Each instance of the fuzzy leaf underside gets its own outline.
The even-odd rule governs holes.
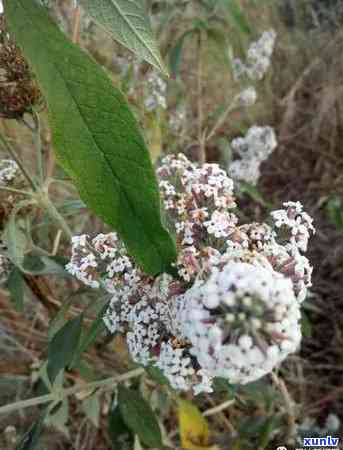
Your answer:
[[[141,58],[145,60],[167,75],[167,71],[164,65],[155,39],[150,26],[149,19],[145,11],[144,5],[142,0],[81,0],[81,5],[83,5],[87,13],[114,39],[132,51]]]
[[[53,137],[53,146],[59,162],[76,184],[82,199],[101,219],[117,231],[125,243],[129,253],[146,272],[153,275],[169,270],[171,264],[176,257],[175,245],[161,222],[159,193],[156,179],[147,148],[134,118],[122,94],[113,85],[103,69],[96,64],[92,58],[69,41],[51,20],[44,9],[33,0],[4,0],[5,12],[10,31],[30,63],[47,101]]]

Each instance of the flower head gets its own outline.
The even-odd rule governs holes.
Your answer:
[[[301,303],[311,282],[311,267],[308,260],[301,252],[306,249],[310,232],[314,231],[312,221],[299,203],[287,203],[284,210],[272,212],[273,224],[259,223],[240,224],[232,209],[237,207],[233,192],[233,180],[216,164],[197,165],[191,162],[183,155],[164,157],[158,170],[160,193],[165,206],[168,223],[175,233],[178,250],[178,258],[175,264],[179,278],[164,274],[156,278],[151,277],[141,271],[127,253],[124,245],[115,233],[101,234],[93,238],[86,235],[74,237],[71,261],[66,268],[85,284],[94,288],[103,287],[113,296],[103,320],[111,333],[124,333],[130,354],[135,362],[144,366],[154,365],[161,370],[175,389],[198,392],[211,392],[214,377],[225,377],[232,383],[245,383],[255,380],[269,372],[291,353],[297,350],[301,339],[300,318]],[[257,129],[255,135],[260,136],[261,148],[273,141],[270,132]],[[255,148],[250,151],[256,155],[260,150]]]
[[[0,184],[8,184],[14,180],[17,175],[18,171],[18,166],[16,162],[12,160],[8,159],[3,159],[1,160],[0,161]]]
[[[301,338],[299,305],[295,298],[292,284],[290,280],[272,270],[250,264],[238,262],[230,262],[220,270],[215,270],[207,281],[197,283],[185,293],[184,309],[182,315],[183,333],[192,344],[191,353],[197,358],[198,362],[211,376],[225,377],[232,383],[246,383],[257,379],[269,372],[289,354],[297,349]]]

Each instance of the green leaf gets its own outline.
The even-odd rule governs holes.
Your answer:
[[[33,254],[26,254],[24,258],[23,263],[22,265],[24,270],[31,273],[40,274],[44,270],[45,266],[40,256]]]
[[[150,406],[138,391],[130,390],[122,385],[120,385],[118,389],[118,402],[121,414],[125,423],[133,432],[137,434],[141,441],[147,446],[158,448],[162,448],[162,440],[160,428],[155,415]]]
[[[97,392],[83,400],[82,404],[82,408],[85,414],[95,427],[97,428],[99,427],[100,409],[99,393]]]
[[[47,372],[52,385],[60,371],[68,366],[72,361],[80,340],[82,328],[83,314],[67,322],[54,336],[48,346],[48,359]]]
[[[302,313],[301,322],[301,328],[303,336],[307,338],[311,338],[313,333],[313,329],[312,324],[309,318],[308,314],[303,311]]]
[[[110,413],[108,417],[108,431],[114,450],[125,450],[128,448],[133,448],[134,437],[130,429],[123,420],[119,407],[117,405]]]
[[[3,238],[5,243],[8,250],[8,255],[10,259],[16,266],[20,267],[23,261],[25,252],[27,245],[27,239],[22,220],[16,220],[16,215],[19,210],[13,210],[8,222],[4,231]]]
[[[106,327],[103,320],[104,315],[108,307],[108,303],[106,303],[101,309],[95,319],[92,323],[90,327],[84,334],[82,338],[74,358],[73,362],[73,366],[78,363],[82,354],[96,339],[102,332],[106,330]]]
[[[166,378],[162,371],[162,370],[155,366],[147,366],[146,369],[147,374],[157,383],[161,385],[166,385],[170,386],[169,380]]]
[[[17,267],[14,267],[11,272],[8,278],[7,283],[7,288],[10,293],[10,297],[14,304],[17,311],[22,311],[24,302],[24,290],[25,282],[21,272]]]
[[[33,423],[33,424],[30,428],[24,435],[19,442],[15,448],[15,450],[34,450],[36,447],[43,430],[44,422],[48,412],[48,408],[46,408],[41,414],[37,421]]]
[[[342,230],[343,228],[343,204],[342,200],[338,197],[334,197],[330,199],[326,205],[326,210],[329,218],[331,222],[335,225],[337,229]]]
[[[228,49],[228,44],[226,34],[222,31],[216,28],[212,27],[207,29],[207,36],[208,40],[213,46],[213,55],[218,61],[229,69],[232,69],[231,63],[227,49]]]
[[[229,383],[227,379],[219,377],[215,377],[213,381],[213,385],[215,392],[222,393],[228,393],[230,398],[234,398],[237,389],[237,385],[233,385]]]
[[[259,448],[264,449],[266,449],[273,436],[273,432],[282,425],[282,421],[277,417],[273,415],[273,416],[266,418],[265,423],[261,429],[259,433]]]
[[[140,57],[148,62],[164,73],[168,74],[160,55],[157,44],[152,32],[148,17],[145,11],[144,2],[140,0],[81,0],[81,4],[83,5],[87,12],[112,38],[128,48]]]
[[[46,425],[50,427],[51,426],[55,428],[62,433],[68,438],[70,438],[69,428],[68,430],[67,424],[69,417],[69,402],[66,397],[58,406],[58,407],[51,412],[47,418]]]
[[[63,266],[50,257],[37,255],[32,253],[33,254],[26,254],[22,266],[25,271],[31,274],[36,275],[61,275],[65,276],[67,274]]]
[[[175,45],[170,51],[169,56],[169,62],[171,71],[171,75],[175,78],[179,76],[181,63],[182,53],[182,52],[186,37],[191,35],[197,30],[193,29],[188,31],[187,31],[180,36]]]
[[[257,203],[267,208],[271,208],[272,207],[271,203],[265,200],[263,196],[259,191],[256,186],[253,185],[247,182],[241,181],[239,185],[240,192],[247,195],[253,200]]]
[[[84,202],[101,218],[118,232],[125,243],[129,253],[146,272],[152,275],[171,270],[171,264],[176,258],[175,244],[161,222],[160,201],[157,182],[147,149],[135,119],[120,91],[115,88],[106,73],[85,53],[69,41],[50,19],[46,11],[33,0],[4,0],[4,6],[9,29],[32,66],[47,101],[53,138],[53,145],[59,161],[76,185]]]
[[[250,25],[247,19],[236,0],[220,0],[228,12],[229,16],[238,28],[241,31],[247,34],[251,34],[252,30]]]

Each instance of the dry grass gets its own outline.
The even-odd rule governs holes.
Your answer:
[[[279,440],[286,437],[290,416],[301,422],[307,416],[315,417],[321,424],[329,413],[336,413],[343,420],[343,232],[337,230],[327,217],[325,204],[332,195],[343,196],[343,62],[342,58],[343,34],[340,30],[311,32],[297,29],[288,30],[267,4],[263,10],[244,0],[252,20],[257,17],[264,20],[258,27],[260,31],[273,25],[279,31],[279,41],[272,71],[261,90],[259,104],[247,113],[236,113],[219,129],[216,137],[207,148],[207,160],[216,160],[221,156],[218,146],[219,138],[229,139],[240,133],[241,129],[253,123],[274,125],[278,132],[280,146],[264,166],[259,188],[264,197],[277,208],[285,200],[299,200],[314,218],[317,232],[310,245],[310,258],[314,268],[313,286],[306,307],[312,335],[304,339],[300,355],[292,357],[282,368],[281,374],[286,381],[290,397],[297,403],[291,406],[287,402],[287,397],[280,387],[269,387],[273,401],[271,409],[266,400],[242,391],[233,406],[208,417],[215,435],[225,448],[230,444],[230,434],[245,418],[255,422],[270,415],[279,417],[283,425]],[[4,404],[16,399],[34,395],[38,386],[31,379],[38,361],[42,361],[46,355],[48,326],[68,294],[77,293],[78,285],[71,281],[52,281],[45,276],[26,280],[35,288],[24,314],[16,313],[7,295],[0,290],[0,348],[2,355],[0,366],[1,400]],[[76,400],[71,401],[69,422],[71,441],[57,432],[49,432],[42,444],[42,449],[87,449],[108,450],[110,446],[106,428],[107,414],[110,398],[105,394],[102,399],[101,427],[97,430],[85,419]],[[68,383],[83,382],[89,377],[103,378],[128,368],[128,358],[122,341],[101,337],[93,347],[86,352],[85,358],[94,373],[86,375],[76,371],[68,373]],[[218,62],[210,61],[206,48],[203,53],[204,70],[202,107],[211,124],[211,114],[224,101],[223,92],[228,101],[235,93],[230,76]],[[191,155],[197,153],[197,137],[196,128],[198,119],[196,81],[197,47],[195,41],[189,46],[182,68],[183,89],[190,103],[187,128],[189,132],[180,145]],[[162,415],[166,429],[174,440],[177,435],[176,414],[164,390],[146,379],[144,387],[146,393],[164,399],[166,408]],[[86,37],[83,44],[88,46],[99,61],[111,68],[111,60],[108,55],[114,48],[101,34],[98,39]],[[19,433],[29,424],[37,411],[27,411],[0,418],[0,429],[5,430],[7,425],[15,425]],[[202,410],[209,410],[228,399],[226,394],[218,394],[213,397],[203,397],[196,402]],[[264,220],[268,211],[245,198],[246,214],[257,220]],[[183,31],[178,23],[171,23],[168,32],[164,31],[162,41],[166,49],[171,39]],[[99,228],[99,223],[84,213],[79,222],[73,218],[75,229],[85,227]],[[76,298],[68,314],[68,318],[80,312],[90,297],[86,296],[83,300]],[[12,448],[10,437],[3,433],[0,439],[0,448]],[[20,137],[27,146],[26,160],[30,162],[33,158],[27,136]],[[18,138],[18,129],[6,123],[6,132]],[[175,144],[165,139],[164,145],[165,151]],[[68,10],[63,10],[64,18],[68,25]],[[54,194],[56,198],[66,194],[58,190]],[[52,246],[54,236],[50,236],[48,246]],[[68,249],[61,247],[59,252],[66,254]],[[88,323],[95,315],[91,311]]]

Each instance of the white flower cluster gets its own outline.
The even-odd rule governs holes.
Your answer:
[[[301,251],[306,252],[308,247],[308,243],[310,236],[310,232],[314,233],[313,220],[307,213],[303,211],[303,205],[299,202],[286,202],[284,205],[286,209],[277,210],[272,212],[271,215],[277,228],[283,228],[288,234],[287,238],[289,242],[287,245],[289,249],[295,248],[299,248]]]
[[[228,174],[234,179],[240,181],[244,181],[254,185],[256,184],[260,176],[260,166],[262,162],[266,160],[277,146],[277,142],[274,130],[268,126],[263,127],[253,126],[248,131],[244,138],[241,137],[234,139],[231,143],[232,150],[241,158],[230,163],[228,167]]]
[[[0,161],[0,184],[7,184],[14,180],[16,177],[18,170],[18,166],[16,162],[12,160],[8,159],[3,159],[1,160]]]
[[[161,77],[158,73],[153,71],[148,75],[147,80],[147,86],[149,91],[149,95],[146,98],[144,102],[145,106],[148,111],[153,111],[159,108],[166,109],[167,107],[166,97],[167,85],[165,81]]]
[[[67,264],[66,269],[68,271],[86,285],[94,288],[98,288],[102,285],[108,292],[113,293],[123,285],[130,285],[132,288],[140,279],[139,270],[135,267],[128,256],[125,248],[119,239],[116,233],[110,233],[108,234],[100,234],[91,240],[88,235],[74,236],[72,239],[72,254],[70,262]]]
[[[182,104],[178,106],[169,114],[169,127],[172,133],[175,134],[179,134],[182,129],[185,123],[187,116],[187,111],[185,105]]]
[[[255,380],[268,373],[290,353],[297,350],[301,337],[300,322],[300,307],[295,297],[291,280],[269,269],[248,263],[230,261],[221,269],[214,270],[208,280],[199,282],[186,292],[182,320],[184,334],[192,344],[190,352],[196,357],[199,364],[209,375],[228,379],[232,383],[247,383]]]
[[[271,59],[274,48],[276,38],[276,34],[274,30],[270,30],[263,33],[259,40],[252,43],[248,49],[247,54],[246,63],[244,63],[238,58],[234,58],[233,63],[234,76],[236,80],[245,75],[252,80],[261,80],[267,71],[271,63]]]
[[[252,106],[256,103],[257,98],[257,94],[256,89],[252,86],[247,87],[249,88],[244,89],[241,93],[236,96],[235,102],[241,106],[247,107]]]
[[[236,205],[233,195],[233,182],[217,164],[205,164],[201,166],[192,163],[183,155],[166,157],[158,170],[161,194],[168,217],[168,223],[174,228],[179,254],[176,266],[179,279],[164,274],[154,279],[141,272],[130,258],[116,234],[100,235],[92,239],[86,235],[74,238],[72,257],[67,269],[84,283],[95,288],[102,286],[113,296],[103,320],[111,333],[119,332],[125,334],[129,351],[134,361],[145,366],[153,365],[161,370],[175,389],[186,390],[193,388],[194,392],[211,392],[213,377],[225,377],[232,383],[245,383],[255,380],[269,372],[289,354],[298,348],[301,337],[299,320],[301,303],[311,282],[311,266],[302,252],[306,250],[310,233],[314,231],[312,222],[299,203],[285,203],[285,209],[272,212],[272,225],[254,223],[241,225],[233,211]]]

